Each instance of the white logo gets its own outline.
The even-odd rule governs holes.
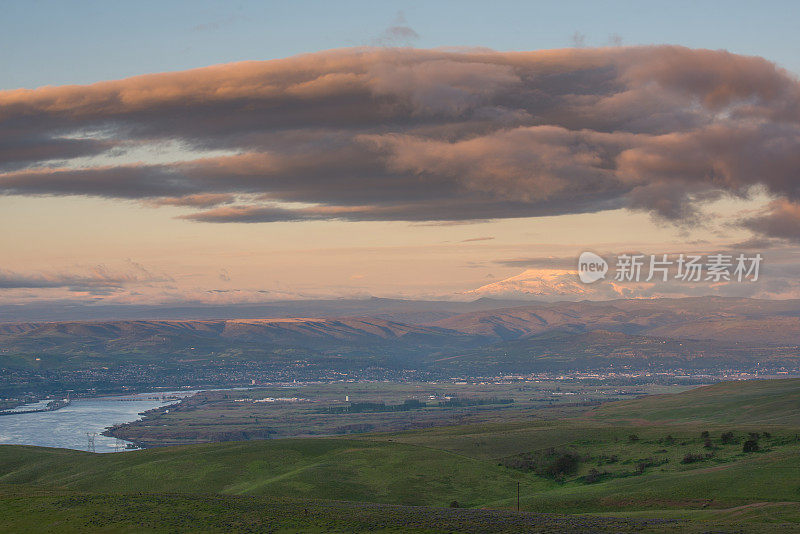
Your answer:
[[[608,271],[608,264],[603,258],[592,252],[582,252],[578,261],[578,275],[582,283],[588,284],[603,279]]]

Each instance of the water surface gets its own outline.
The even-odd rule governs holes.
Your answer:
[[[146,393],[122,396],[99,397],[73,400],[69,406],[53,411],[17,414],[0,416],[0,444],[20,444],[85,450],[89,450],[89,438],[86,433],[95,434],[94,439],[96,452],[113,452],[124,449],[127,442],[99,435],[107,428],[116,424],[131,422],[140,418],[140,412],[177,402],[174,397],[183,397],[196,393],[193,391]],[[45,407],[48,401],[41,401],[37,403],[19,407],[15,410],[25,410]]]

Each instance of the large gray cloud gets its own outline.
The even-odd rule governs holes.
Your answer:
[[[0,193],[21,195],[68,194],[144,200],[150,204],[200,208],[185,218],[210,222],[261,222],[328,219],[361,220],[468,220],[589,212],[624,207],[643,210],[680,222],[696,217],[698,203],[724,195],[748,196],[756,186],[787,202],[800,202],[800,86],[795,78],[764,59],[715,51],[660,46],[505,53],[483,50],[354,49],[330,51],[273,61],[235,63],[182,72],[149,75],[85,86],[69,86],[0,92]],[[177,141],[190,150],[194,159],[175,163],[133,163],[106,157],[101,165],[69,165],[69,159],[102,154],[107,157],[130,146]],[[784,216],[780,225],[752,220],[748,226],[756,232],[782,237],[800,236],[800,227]],[[207,150],[230,150],[230,155],[196,156]]]
[[[785,239],[800,243],[800,203],[792,202],[784,199],[772,202],[764,212],[755,216],[747,218],[744,222],[745,226],[758,233]]]

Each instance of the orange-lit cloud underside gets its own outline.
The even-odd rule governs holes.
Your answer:
[[[280,60],[229,64],[175,73],[154,74],[96,84],[0,92],[0,192],[19,195],[85,195],[200,208],[184,217],[204,222],[262,222],[335,219],[366,220],[454,221],[594,212],[623,207],[648,211],[672,220],[690,221],[698,217],[697,203],[729,194],[746,195],[757,186],[790,204],[798,200],[796,170],[800,165],[800,92],[797,81],[767,60],[722,52],[662,46],[648,47],[558,50],[514,53],[396,49],[353,49],[328,51]],[[178,140],[183,148],[184,161],[157,163],[125,159],[126,149]],[[765,213],[747,224],[757,232],[770,233],[774,225],[764,220],[780,213]],[[201,157],[209,150],[228,151],[226,156]],[[781,237],[797,237],[797,230],[781,228]],[[103,156],[103,164],[91,164],[92,158]]]

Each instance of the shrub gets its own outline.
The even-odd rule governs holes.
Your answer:
[[[500,463],[507,467],[527,471],[533,471],[538,475],[553,478],[557,480],[563,480],[566,475],[573,474],[578,468],[582,460],[581,456],[576,453],[568,451],[560,451],[552,448],[546,450],[529,453],[523,453],[502,459]]]
[[[710,437],[710,433],[707,431],[702,431],[701,434],[701,438],[704,439],[709,439]]]
[[[659,460],[652,458],[646,458],[644,459],[640,459],[638,460],[634,471],[634,475],[639,475],[643,474],[648,467],[655,467],[663,464],[668,463],[669,459],[663,459]]]
[[[680,462],[683,464],[689,464],[698,462],[703,461],[706,457],[700,454],[687,453]]]
[[[601,472],[594,468],[592,468],[587,475],[583,476],[583,481],[588,484],[596,483],[609,476],[611,474],[605,471]]]
[[[460,508],[460,504],[455,500],[454,500],[450,502],[449,507],[452,508]]]
[[[613,464],[611,463],[616,463],[620,460],[619,459],[618,455],[614,454],[614,455],[607,456],[609,455],[600,455],[597,460],[597,464],[598,466],[602,465],[606,463]]]
[[[636,434],[632,434],[628,436],[628,440],[630,443],[634,443],[638,441],[639,441],[640,438]]]
[[[758,441],[756,440],[751,439],[746,441],[745,442],[743,446],[743,452],[746,453],[757,452],[759,449]]]
[[[726,432],[721,435],[721,440],[723,444],[732,444],[736,442],[735,439],[733,432],[728,431],[730,432]]]
[[[576,454],[570,453],[564,453],[557,456],[545,469],[546,474],[551,476],[572,474],[576,471],[580,463],[580,459]]]

